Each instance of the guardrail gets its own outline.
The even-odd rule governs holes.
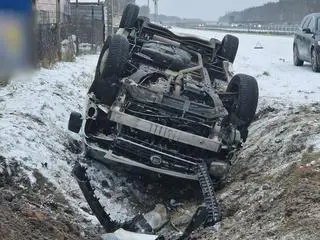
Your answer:
[[[255,26],[257,27],[251,26],[239,26],[235,27],[231,26],[219,26],[221,25],[214,26],[210,26],[206,25],[208,26],[195,26],[191,28],[202,30],[203,30],[224,31],[238,33],[252,33],[259,34],[280,35],[293,35],[296,31],[298,29],[298,25],[276,25],[268,26],[270,25],[264,26]]]

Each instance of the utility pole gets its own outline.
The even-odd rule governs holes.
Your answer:
[[[78,9],[79,3],[78,5],[78,0],[76,0],[76,24],[75,22],[76,26],[76,55],[79,55],[79,13]]]
[[[57,39],[58,55],[58,59],[61,60],[61,30],[60,18],[61,12],[60,4],[60,0],[56,0],[56,29]]]
[[[155,18],[155,22],[156,22],[160,21],[158,19],[158,1],[160,0],[153,0],[154,4],[154,10]]]
[[[105,5],[106,3],[107,17],[107,36],[109,36],[113,34],[113,9],[114,11],[113,6],[113,0],[106,0]]]
[[[93,48],[95,38],[94,35],[95,34],[94,27],[94,8],[95,7],[91,6],[91,50],[92,54],[94,49]]]
[[[103,44],[106,38],[105,37],[106,31],[105,16],[105,5],[103,4],[101,4],[102,12],[102,17],[103,27],[102,40],[102,44]],[[98,0],[98,4],[100,5],[100,0]]]

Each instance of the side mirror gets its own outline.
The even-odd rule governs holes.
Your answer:
[[[308,34],[311,34],[312,33],[310,28],[304,28],[302,31]]]

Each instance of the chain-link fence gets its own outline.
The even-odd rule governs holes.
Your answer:
[[[98,48],[102,45],[105,38],[105,34],[104,31],[105,27],[104,20],[104,4],[76,3],[71,3],[71,22],[72,22],[70,30],[77,38],[77,49],[79,53],[96,52]]]
[[[77,55],[81,54],[96,53],[102,45],[105,38],[104,33],[104,8],[102,4],[89,4],[80,3],[77,5],[72,3],[70,14],[59,13],[55,12],[41,11],[36,11],[36,22],[35,33],[37,41],[37,61],[41,64],[49,65],[61,59],[67,61],[72,60]]]

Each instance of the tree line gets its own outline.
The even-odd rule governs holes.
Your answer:
[[[266,24],[271,23],[280,24],[278,23],[287,24],[299,24],[304,16],[310,13],[315,12],[320,12],[320,0],[280,0],[279,2],[273,3],[268,3],[262,6],[249,8],[242,11],[238,11],[230,12],[225,15],[219,18],[219,22],[230,23],[259,23]]]

